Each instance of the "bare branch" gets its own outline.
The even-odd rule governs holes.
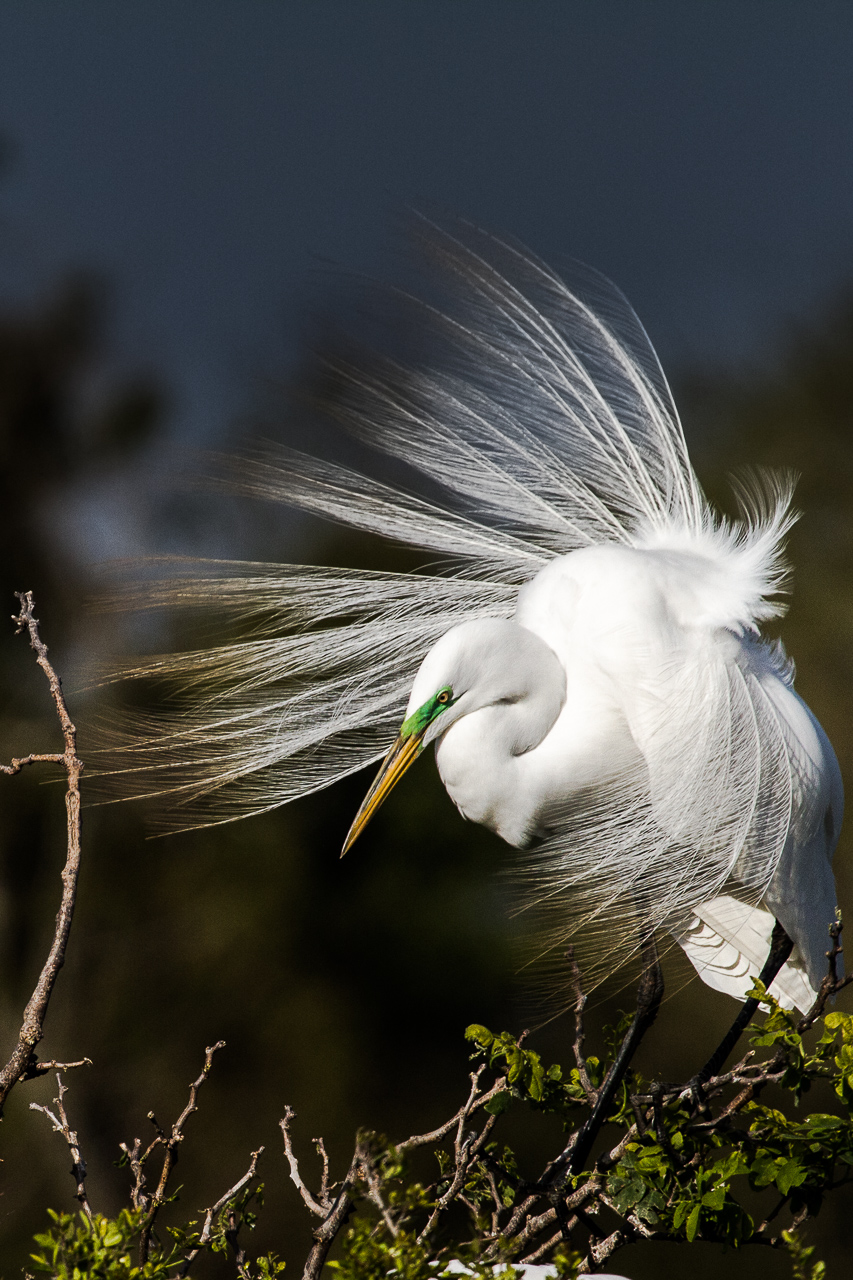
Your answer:
[[[298,1161],[293,1150],[290,1134],[290,1121],[295,1118],[295,1112],[290,1106],[286,1106],[284,1116],[279,1122],[283,1137],[285,1153],[290,1169],[290,1177],[307,1207],[315,1216],[322,1217],[328,1214],[332,1204],[328,1192],[328,1165],[325,1159],[320,1201],[316,1200],[304,1183],[299,1172]]]
[[[19,1079],[28,1080],[36,1078],[52,1070],[63,1071],[75,1069],[80,1067],[93,1065],[92,1060],[87,1057],[73,1062],[45,1061],[33,1061]]]
[[[392,1237],[396,1239],[399,1234],[399,1229],[390,1212],[382,1196],[381,1189],[381,1181],[371,1161],[363,1167],[362,1171],[368,1190],[369,1197],[379,1211]]]
[[[322,1140],[314,1139],[324,1163],[319,1201],[309,1190],[301,1177],[297,1158],[293,1150],[290,1125],[296,1114],[288,1105],[280,1124],[291,1178],[305,1204],[314,1215],[324,1220],[313,1231],[314,1243],[307,1258],[302,1280],[318,1280],[330,1248],[353,1208],[352,1188],[361,1179],[368,1187],[368,1193],[377,1205],[389,1230],[396,1236],[396,1225],[391,1218],[383,1201],[370,1152],[363,1140],[357,1142],[349,1169],[335,1196],[331,1192],[328,1179],[328,1163]]]
[[[59,679],[47,657],[47,648],[40,639],[32,592],[16,593],[22,607],[15,620],[18,632],[26,630],[38,664],[46,675],[62,731],[65,749],[62,754],[32,755],[2,768],[6,774],[15,774],[26,764],[44,761],[63,764],[66,772],[67,855],[62,875],[63,888],[52,944],[33,993],[25,1009],[16,1047],[0,1074],[0,1117],[9,1093],[18,1081],[34,1076],[35,1048],[42,1038],[44,1022],[56,978],[63,964],[74,911],[81,854],[80,776],[83,766],[76,753],[76,730],[69,715]]]
[[[594,1267],[598,1267],[622,1246],[630,1242],[633,1233],[620,1229],[613,1232],[602,1241],[591,1241],[589,1248],[589,1252],[579,1265],[578,1276],[588,1272]]]
[[[458,1126],[461,1121],[480,1110],[490,1101],[498,1095],[507,1091],[509,1087],[505,1078],[501,1076],[490,1089],[469,1098],[460,1110],[444,1124],[435,1130],[425,1134],[413,1136],[395,1145],[395,1149],[400,1153],[404,1154],[419,1147],[439,1142]],[[470,1077],[479,1081],[480,1076],[485,1068],[481,1068]]]
[[[165,1202],[168,1181],[177,1158],[178,1149],[183,1139],[183,1127],[189,1116],[197,1110],[197,1098],[199,1090],[209,1076],[215,1053],[225,1046],[225,1041],[218,1041],[215,1045],[206,1047],[205,1061],[201,1073],[190,1086],[189,1099],[184,1109],[174,1124],[168,1136],[160,1129],[152,1112],[149,1117],[158,1129],[157,1136],[139,1162],[143,1164],[155,1147],[161,1145],[165,1147],[163,1162],[157,1188],[150,1200],[147,1215],[141,1228],[139,1248],[140,1261],[143,1266],[148,1261],[151,1233],[159,1210]]]
[[[204,1250],[211,1240],[214,1222],[218,1214],[239,1195],[241,1191],[255,1179],[258,1161],[264,1150],[263,1146],[251,1154],[251,1162],[248,1170],[216,1203],[205,1211],[205,1219],[198,1243],[186,1256],[183,1264],[177,1276],[185,1277],[197,1256]],[[239,1228],[236,1215],[232,1213],[228,1233],[237,1258],[238,1272],[243,1273],[244,1265],[244,1251],[240,1249],[237,1243],[237,1232]]]
[[[124,1152],[134,1178],[134,1184],[131,1189],[131,1202],[134,1209],[147,1209],[149,1201],[144,1192],[146,1182],[144,1171],[144,1162],[145,1156],[141,1154],[141,1140],[136,1137],[132,1148],[125,1143],[120,1143],[120,1149]]]
[[[350,1167],[335,1200],[331,1205],[325,1219],[314,1231],[314,1243],[306,1261],[302,1280],[318,1280],[330,1248],[339,1231],[346,1221],[353,1207],[353,1200],[350,1193],[370,1156],[360,1142],[356,1147]]]
[[[598,1095],[590,1080],[583,1052],[585,1038],[584,1013],[587,998],[582,989],[580,968],[576,960],[573,947],[569,947],[566,952],[569,969],[569,980],[574,997],[575,1033],[573,1044],[573,1051],[580,1082],[588,1102],[593,1106],[597,1100]]]
[[[321,1158],[323,1168],[322,1172],[320,1198],[322,1202],[327,1202],[329,1191],[329,1159],[325,1147],[323,1138],[320,1137],[313,1140],[318,1154]]]
[[[821,983],[814,1004],[798,1025],[797,1030],[801,1034],[812,1026],[823,1013],[828,1000],[853,981],[853,972],[842,979],[838,979],[838,959],[844,953],[841,945],[842,923],[839,918],[829,928],[831,943],[830,949],[826,953],[828,964],[828,971]]]
[[[64,1097],[68,1089],[64,1084],[61,1075],[57,1072],[58,1096],[53,1100],[58,1112],[58,1116],[47,1107],[36,1103],[30,1103],[30,1109],[43,1112],[51,1120],[54,1131],[61,1133],[65,1139],[72,1157],[72,1166],[71,1173],[76,1181],[75,1197],[79,1202],[89,1221],[94,1220],[85,1186],[87,1167],[80,1150],[77,1133],[71,1129],[64,1105]]]
[[[65,764],[65,755],[57,753],[48,753],[46,754],[31,754],[23,758],[13,758],[9,765],[0,765],[0,772],[10,776],[14,776],[27,766],[36,763],[52,763]]]
[[[557,1210],[554,1206],[535,1216],[529,1217],[523,1229],[511,1238],[523,1248],[546,1228],[558,1219]],[[593,1177],[571,1194],[562,1198],[562,1208],[566,1213],[580,1209],[596,1197],[600,1189],[602,1181],[601,1177]],[[525,1263],[535,1261],[536,1257],[528,1254],[524,1259]],[[535,1252],[537,1256],[541,1253],[541,1248],[537,1248]],[[561,1238],[562,1228],[557,1238]]]

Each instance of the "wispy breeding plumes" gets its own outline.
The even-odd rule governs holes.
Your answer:
[[[124,604],[205,609],[249,623],[250,638],[220,647],[158,657],[120,671],[121,678],[164,680],[172,695],[163,711],[142,721],[136,712],[111,745],[113,765],[122,791],[162,797],[166,825],[180,827],[231,821],[326,787],[383,755],[401,723],[412,683],[424,656],[448,630],[469,619],[516,617],[519,591],[559,557],[583,548],[622,548],[641,554],[664,584],[673,621],[667,644],[637,639],[622,666],[627,684],[621,712],[643,762],[565,809],[565,819],[528,858],[528,898],[542,908],[553,947],[586,921],[603,950],[629,934],[638,909],[685,940],[698,925],[695,910],[738,886],[737,900],[755,905],[772,883],[798,812],[814,800],[796,793],[800,751],[771,683],[788,688],[783,660],[758,639],[758,624],[777,613],[785,576],[782,543],[791,522],[791,477],[756,474],[738,489],[743,518],[733,523],[712,512],[695,477],[667,382],[643,328],[622,294],[596,272],[576,267],[571,287],[526,251],[474,229],[446,234],[429,227],[423,241],[448,286],[449,306],[420,305],[421,316],[439,338],[436,360],[415,370],[393,360],[329,360],[337,418],[365,450],[389,456],[410,487],[289,449],[270,449],[227,466],[231,488],[424,550],[435,567],[408,574],[245,563],[200,563],[161,584],[127,592]]]

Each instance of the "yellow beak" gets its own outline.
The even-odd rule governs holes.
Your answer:
[[[405,739],[398,737],[383,760],[377,775],[358,811],[348,833],[340,856],[343,857],[358,837],[376,811],[395,785],[418,756],[423,736],[422,732],[418,734],[412,734]]]

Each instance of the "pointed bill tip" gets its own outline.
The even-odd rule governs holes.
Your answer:
[[[358,833],[353,831],[351,826],[340,852],[339,858],[342,859],[355,842]]]
[[[352,846],[382,802],[419,754],[423,733],[412,735],[405,739],[399,736],[383,760],[378,773],[355,817],[348,832],[341,851],[340,858],[344,856]]]

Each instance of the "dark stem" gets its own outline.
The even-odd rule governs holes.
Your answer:
[[[760,1000],[752,998],[746,1000],[742,1008],[725,1036],[711,1057],[690,1083],[694,1087],[703,1085],[718,1072],[760,1006]],[[780,923],[775,921],[769,954],[758,980],[768,988],[791,953],[794,944]]]
[[[580,1130],[567,1160],[567,1173],[575,1175],[584,1167],[594,1142],[604,1123],[616,1092],[641,1041],[656,1019],[664,991],[664,981],[653,933],[645,941],[643,947],[644,967],[638,990],[636,1012],[616,1057],[599,1091],[595,1105],[589,1118]]]
[[[358,1177],[366,1153],[361,1148],[360,1143],[356,1148],[352,1163],[338,1194],[332,1203],[324,1220],[314,1231],[314,1243],[306,1260],[302,1280],[318,1280],[329,1252],[339,1231],[343,1227],[354,1207],[354,1199],[350,1193]]]

